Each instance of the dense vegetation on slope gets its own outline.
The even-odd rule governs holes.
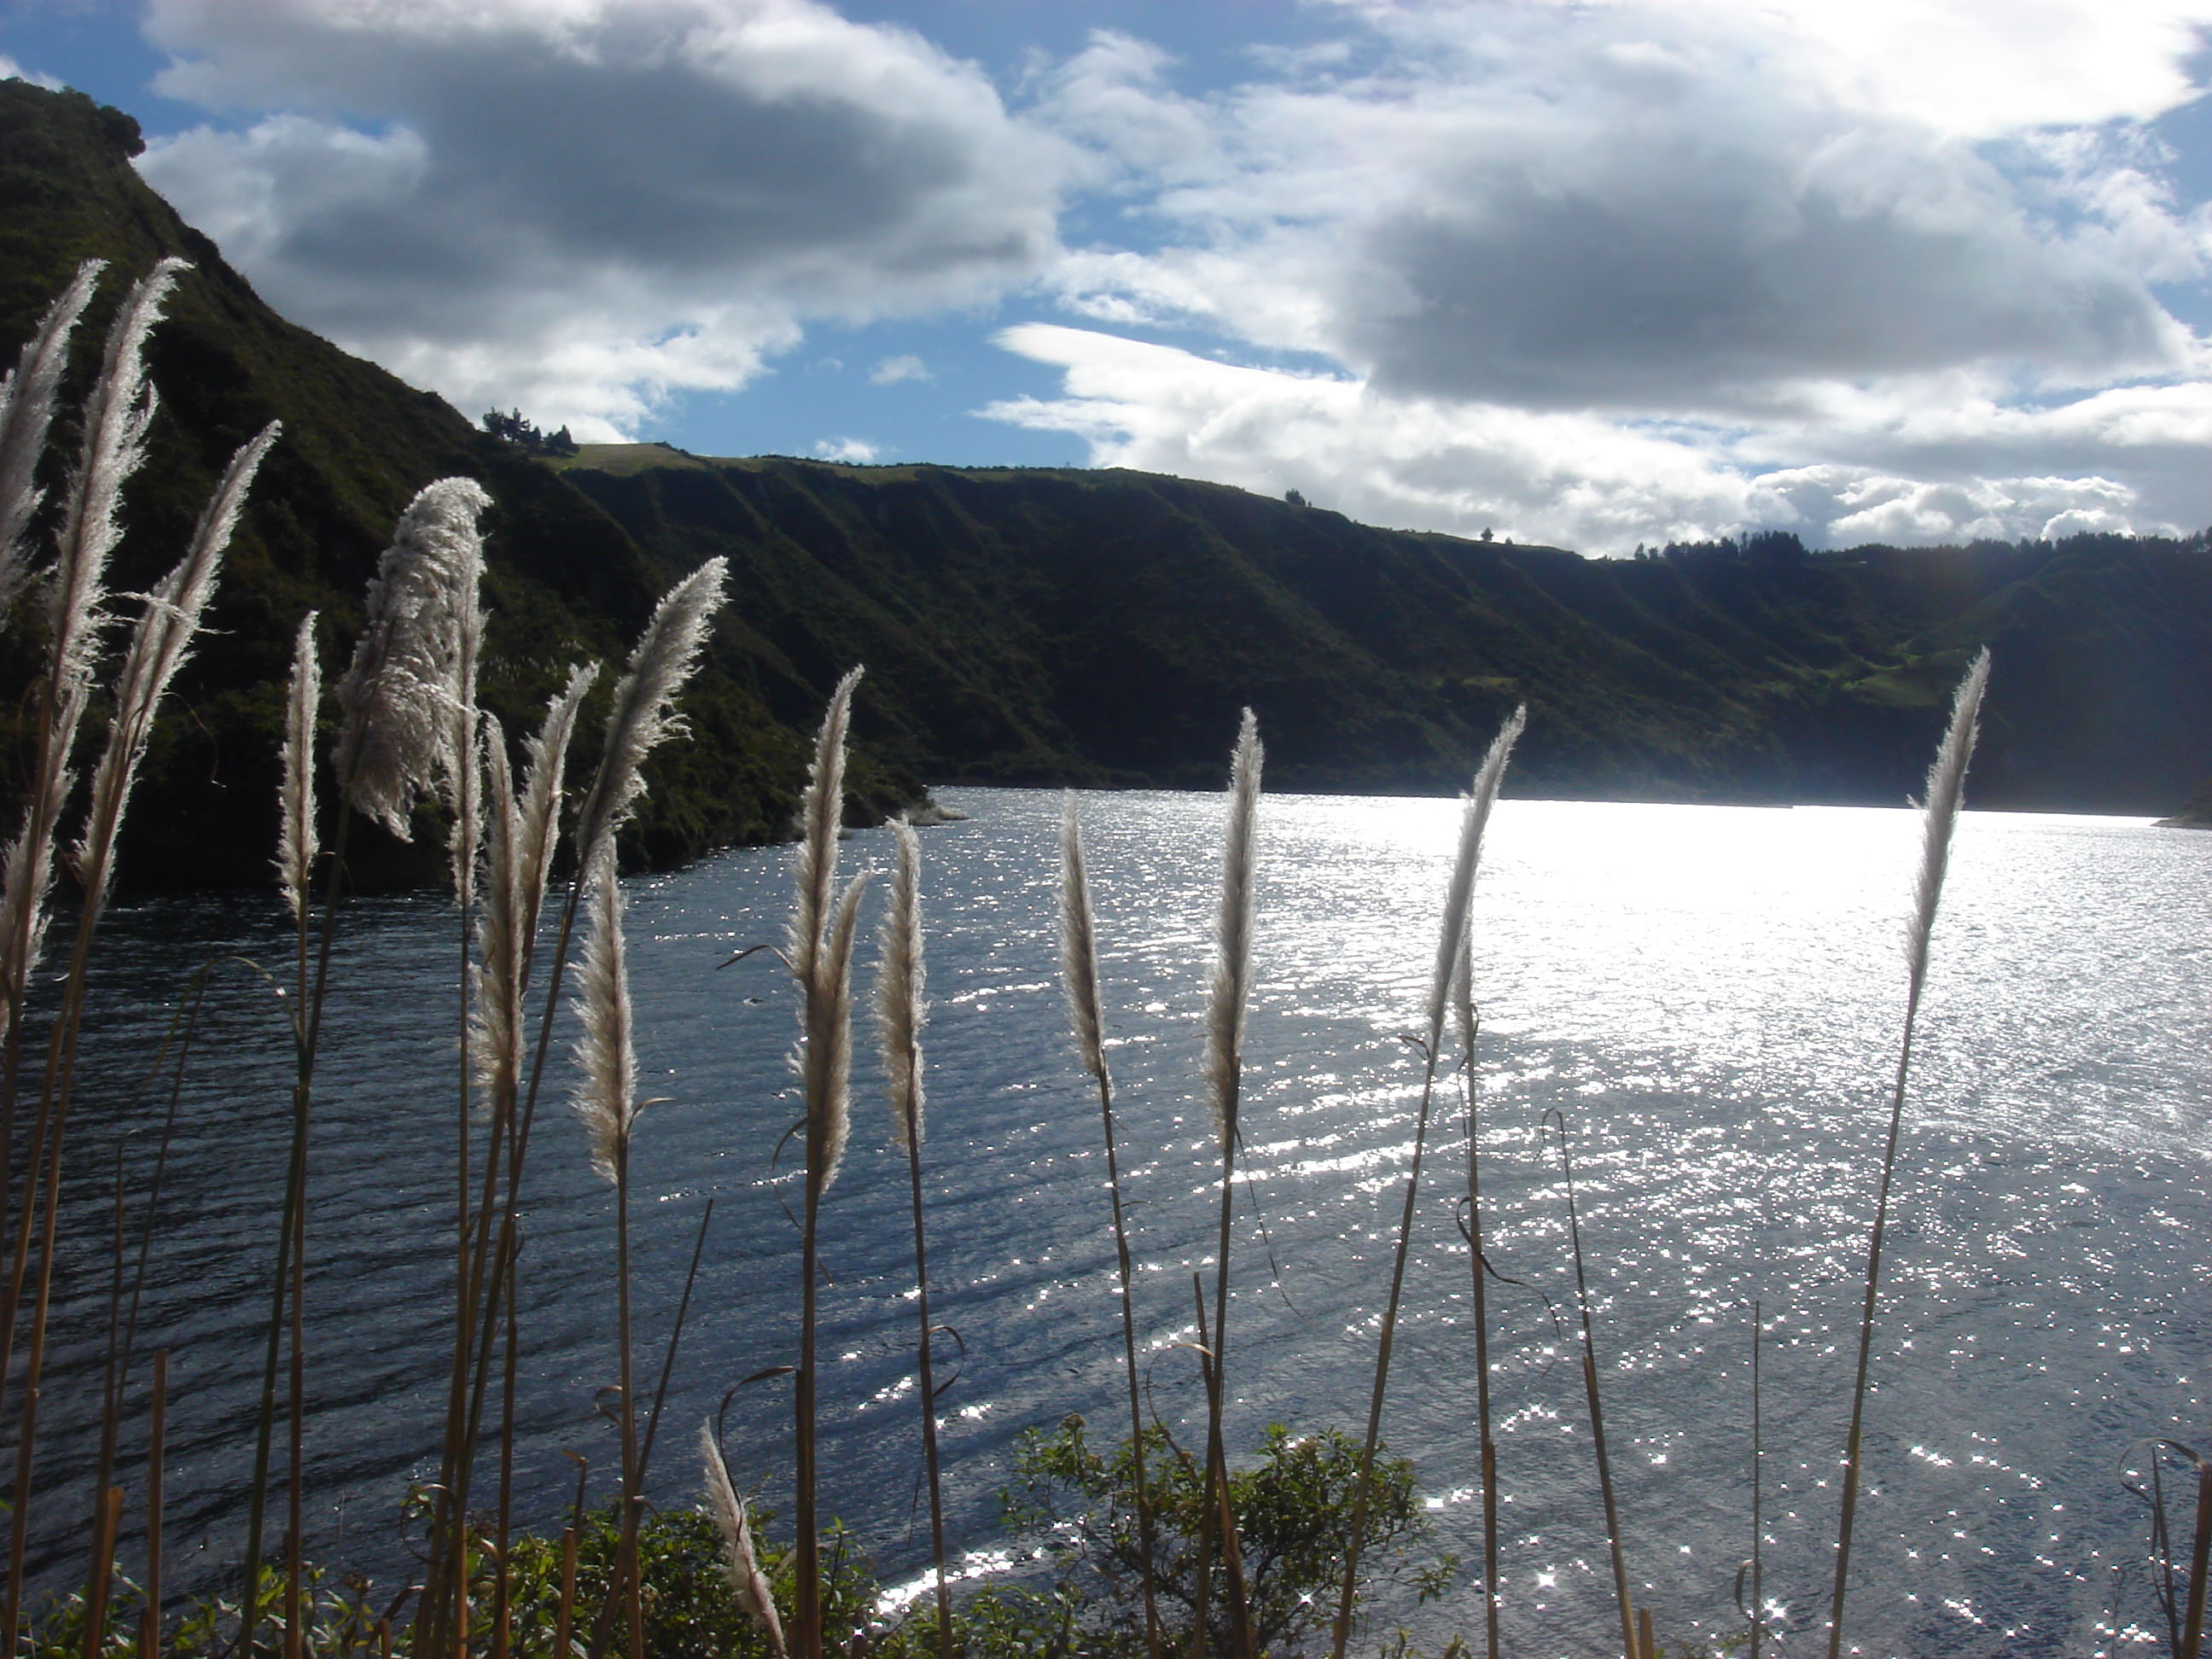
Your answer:
[[[270,829],[278,687],[299,612],[323,609],[328,663],[343,663],[366,581],[400,507],[433,477],[471,475],[492,492],[493,710],[519,730],[574,658],[616,656],[664,586],[711,552],[732,560],[732,599],[688,708],[702,739],[665,763],[629,856],[661,865],[785,832],[800,774],[798,739],[845,665],[870,665],[855,717],[871,811],[933,781],[1212,785],[1240,705],[1259,710],[1279,787],[1385,790],[1454,787],[1502,714],[1524,699],[1533,712],[1516,781],[1525,793],[1662,799],[1894,802],[1912,788],[1965,657],[1986,639],[2000,662],[1974,793],[1980,805],[2171,812],[2206,772],[2212,739],[2212,557],[2201,542],[2081,537],[2063,543],[1807,554],[1787,537],[1682,548],[1631,562],[1376,528],[1219,485],[1115,471],[841,466],[779,459],[711,462],[657,446],[586,446],[579,455],[538,459],[477,430],[451,407],[281,319],[135,174],[136,123],[83,97],[0,82],[0,351],[9,357],[81,258],[105,257],[114,269],[79,351],[80,381],[124,283],[170,252],[195,261],[149,352],[166,409],[131,497],[116,586],[142,586],[170,561],[231,448],[271,416],[286,422],[235,545],[214,620],[223,639],[188,670],[151,762],[126,876],[143,881],[262,880]],[[369,879],[428,877],[434,860],[386,843],[361,857]],[[0,739],[13,739],[21,665],[0,662]],[[14,741],[0,744],[0,796],[18,783]]]
[[[1212,783],[1240,703],[1255,706],[1268,738],[1270,782],[1286,788],[1425,790],[1462,786],[1469,760],[1516,701],[1533,711],[1516,774],[1520,792],[1561,796],[1893,803],[1917,788],[1952,688],[1974,648],[1991,643],[1999,664],[1974,793],[1980,805],[2152,812],[2173,810],[2212,758],[2212,563],[2202,541],[2086,536],[2053,544],[1809,553],[1787,535],[1674,548],[1634,561],[1375,528],[1221,485],[1123,471],[842,465],[771,458],[709,461],[659,447],[587,446],[560,471],[659,557],[726,553],[751,684],[788,719],[817,702],[841,661],[870,662],[879,744],[937,780]]]
[[[492,494],[489,660],[499,665],[483,696],[514,732],[527,728],[568,663],[589,655],[616,661],[677,569],[649,561],[620,528],[546,469],[476,429],[448,405],[275,315],[204,238],[142,183],[129,160],[142,147],[135,122],[76,93],[52,94],[20,82],[0,82],[0,346],[7,362],[82,259],[106,258],[111,270],[79,338],[70,407],[95,367],[100,336],[128,283],[171,253],[194,262],[149,346],[150,374],[162,399],[148,465],[125,497],[129,533],[113,569],[118,591],[143,587],[175,558],[214,480],[235,446],[273,417],[285,423],[231,551],[212,620],[219,638],[188,667],[150,763],[123,868],[137,880],[263,880],[273,841],[278,700],[298,616],[311,605],[324,611],[325,664],[342,666],[359,620],[362,593],[398,512],[423,483],[455,473],[478,478]],[[724,673],[710,670],[686,705],[704,743],[685,748],[658,780],[630,855],[669,863],[732,841],[769,839],[786,830],[799,781],[802,744]],[[372,879],[429,878],[436,857],[372,836],[353,861]],[[0,725],[12,738],[30,652],[0,665]],[[0,795],[20,787],[19,744],[0,749]]]

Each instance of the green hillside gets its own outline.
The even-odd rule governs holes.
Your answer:
[[[1240,705],[1259,711],[1276,788],[1434,791],[1457,787],[1502,715],[1525,699],[1533,719],[1515,770],[1520,793],[1637,799],[1893,802],[1917,787],[1951,686],[1972,649],[1992,643],[1998,665],[1973,792],[1978,805],[2154,813],[2176,811],[2212,763],[2212,557],[2202,542],[2088,537],[2054,544],[1807,553],[1786,536],[1677,549],[1631,562],[1376,528],[1224,486],[1119,471],[845,466],[773,458],[713,461],[659,446],[596,446],[549,461],[485,435],[451,407],[277,317],[135,173],[136,123],[83,97],[0,82],[0,349],[7,361],[81,258],[106,258],[113,271],[80,343],[79,383],[124,283],[170,252],[195,261],[149,354],[164,402],[149,466],[133,489],[115,586],[142,586],[172,559],[230,450],[272,416],[286,422],[236,543],[213,620],[220,635],[187,671],[151,761],[126,879],[260,882],[272,833],[278,690],[298,614],[323,609],[326,663],[344,661],[362,589],[398,510],[422,483],[460,472],[489,489],[493,664],[485,698],[512,731],[524,726],[574,659],[617,656],[662,588],[711,552],[732,559],[733,594],[688,708],[698,741],[668,751],[629,857],[661,866],[785,831],[799,777],[804,731],[845,666],[868,665],[855,723],[870,811],[935,781],[1216,786]],[[24,615],[0,664],[0,797],[19,786]],[[367,880],[427,877],[435,860],[386,842],[360,859]]]
[[[78,340],[76,386],[90,376],[100,335],[128,282],[170,253],[193,261],[149,348],[149,373],[162,398],[148,466],[131,487],[113,586],[141,588],[176,557],[214,481],[235,446],[273,417],[285,422],[232,550],[210,623],[217,634],[185,672],[150,763],[124,870],[138,881],[263,880],[273,835],[277,699],[298,616],[310,605],[324,611],[325,664],[342,666],[358,623],[360,597],[399,510],[424,483],[456,473],[480,479],[496,501],[489,528],[490,660],[484,699],[514,732],[524,728],[574,659],[619,657],[669,579],[620,528],[546,469],[481,434],[447,404],[283,320],[139,179],[129,161],[141,147],[136,123],[80,95],[0,81],[0,347],[7,362],[82,258],[106,258],[111,270]],[[630,847],[632,858],[671,863],[732,841],[774,838],[787,823],[801,769],[800,740],[714,667],[689,700],[692,722],[710,744],[669,761]],[[354,861],[369,880],[406,880],[431,870],[434,859],[374,837]],[[31,658],[21,615],[0,677],[0,723],[13,720]],[[17,745],[8,744],[0,792],[18,784]]]
[[[710,461],[654,446],[590,447],[554,465],[658,559],[729,555],[749,684],[787,719],[814,702],[841,662],[869,662],[882,751],[934,780],[1212,783],[1241,703],[1261,714],[1273,787],[1329,790],[1451,788],[1516,701],[1533,710],[1515,775],[1522,793],[1606,798],[1893,803],[1917,787],[1958,674],[1981,643],[1994,646],[1999,665],[1974,792],[1984,805],[2170,812],[2212,766],[2212,556],[2200,542],[2084,537],[2054,544],[1808,553],[1787,536],[1672,549],[1644,560],[1589,560],[1565,551],[1379,530],[1227,487],[1125,471],[841,465],[778,459]]]

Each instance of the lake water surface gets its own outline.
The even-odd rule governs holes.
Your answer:
[[[1484,1182],[1497,1268],[1526,1285],[1493,1295],[1508,1632],[1518,1655],[1602,1650],[1612,1590],[1577,1359],[1542,1297],[1572,1316],[1555,1111],[1573,1152],[1631,1574],[1668,1644],[1741,1626],[1731,1596],[1750,1545],[1752,1304],[1765,1311],[1765,1583],[1779,1627],[1816,1631],[1826,1598],[1857,1297],[1904,996],[1902,929],[1920,827],[1908,811],[1737,809],[1507,801],[1497,811],[1475,906]],[[2147,1522],[2116,1472],[2142,1437],[2203,1434],[2212,1340],[2207,1149],[2209,837],[2111,819],[1968,814],[1960,823],[1917,1045],[1875,1354],[1851,1627],[1865,1654],[2079,1656],[2164,1641],[2143,1568]],[[971,819],[922,833],[930,989],[927,1187],[935,1300],[968,1351],[943,1407],[951,1526],[963,1547],[988,1552],[1014,1438],[1079,1411],[1107,1431],[1123,1383],[1096,1100],[1072,1055],[1057,976],[1057,793],[946,790]],[[1359,1429],[1419,1088],[1412,1052],[1458,816],[1451,802],[1274,796],[1265,811],[1231,1371],[1234,1440],[1249,1445],[1268,1422]],[[78,1265],[66,1288],[46,1425],[49,1571],[68,1570],[62,1516],[82,1515],[114,1170],[143,1195],[161,1111],[139,1078],[193,967],[217,961],[172,1150],[141,1346],[173,1352],[171,1572],[205,1585],[234,1559],[288,1119],[289,1048],[266,985],[231,956],[281,960],[287,935],[272,902],[203,896],[129,904],[106,932],[71,1169]],[[653,1370],[705,1200],[718,1200],[653,1485],[662,1504],[690,1500],[692,1425],[723,1408],[734,1474],[788,1513],[788,1385],[738,1379],[793,1357],[797,1244],[772,1161],[792,1120],[793,987],[768,952],[717,971],[733,948],[776,940],[789,897],[788,849],[736,852],[632,887],[630,947],[647,1114],[633,1152],[644,1368]],[[453,913],[428,896],[361,904],[341,932],[312,1164],[312,1553],[398,1579],[408,1563],[395,1517],[409,1476],[434,1474],[452,1206]],[[1155,1403],[1170,1419],[1196,1413],[1188,1276],[1212,1260],[1214,1152],[1196,1078],[1222,803],[1202,794],[1083,795]],[[872,1064],[861,1064],[852,1152],[824,1210],[825,1510],[850,1522],[893,1579],[923,1563],[904,1173]],[[579,1451],[606,1492],[618,1457],[594,1392],[612,1381],[612,1205],[564,1110],[538,1128],[524,1271],[523,1468],[534,1523],[563,1509]],[[1408,1285],[1386,1438],[1416,1463],[1439,1547],[1480,1563],[1467,1250],[1453,1221],[1465,1145],[1456,1103],[1442,1115]],[[1380,1608],[1431,1646],[1482,1616],[1468,1570],[1443,1605]],[[847,842],[848,867],[888,861],[878,830]]]

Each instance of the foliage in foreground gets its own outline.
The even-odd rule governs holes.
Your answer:
[[[1001,1501],[1008,1529],[1049,1570],[1048,1586],[987,1586],[955,1605],[955,1652],[975,1659],[1030,1659],[1030,1656],[1126,1659],[1145,1653],[1133,1447],[1094,1447],[1079,1416],[1024,1437]],[[1291,1656],[1326,1644],[1328,1606],[1342,1560],[1361,1449],[1337,1431],[1302,1437],[1273,1425],[1252,1463],[1231,1474],[1259,1651]],[[473,1652],[507,1651],[517,1659],[574,1659],[579,1654],[629,1650],[614,1571],[621,1527],[613,1505],[585,1513],[577,1528],[574,1577],[564,1598],[565,1535],[521,1534],[509,1545],[503,1643],[496,1559],[489,1535],[478,1538],[471,1574]],[[646,1659],[772,1659],[769,1642],[731,1594],[721,1539],[710,1516],[692,1510],[654,1513],[640,1528]],[[923,1595],[885,1618],[873,1566],[840,1527],[823,1540],[825,1650],[872,1659],[927,1659],[938,1651],[932,1603]],[[1189,1651],[1203,1486],[1200,1463],[1157,1424],[1146,1433],[1146,1480],[1158,1529],[1152,1563],[1172,1651]],[[345,1659],[412,1651],[408,1607],[357,1577],[313,1572],[300,1648],[309,1659]],[[1429,1530],[1408,1460],[1382,1460],[1364,1548],[1376,1583],[1413,1587],[1424,1601],[1443,1593],[1456,1568],[1452,1557],[1416,1558]],[[235,1596],[197,1602],[161,1644],[170,1659],[234,1659],[242,1608]],[[33,1632],[33,1659],[82,1659],[87,1608],[81,1593],[51,1610]],[[118,1578],[111,1590],[101,1650],[115,1659],[137,1659],[143,1601],[137,1585]],[[287,1653],[282,1571],[261,1571],[256,1653]],[[760,1559],[781,1606],[790,1607],[796,1583],[793,1550],[763,1541]],[[1226,1625],[1218,1606],[1209,1613],[1209,1651],[1229,1651]],[[1385,1650],[1396,1659],[1416,1659],[1401,1634]],[[559,1644],[568,1607],[568,1651]]]

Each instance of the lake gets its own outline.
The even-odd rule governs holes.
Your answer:
[[[1522,1655],[1597,1651],[1613,1627],[1611,1579],[1571,1325],[1574,1294],[1557,1134],[1572,1152],[1629,1569],[1667,1646],[1740,1628],[1732,1591],[1750,1541],[1752,1304],[1764,1310],[1765,1584],[1780,1628],[1816,1629],[1825,1609],[1860,1282],[1904,998],[1903,927],[1920,833],[1912,811],[1504,802],[1474,904],[1485,1193],[1500,1286],[1492,1297],[1508,1640]],[[2117,819],[1966,813],[1960,825],[1916,1052],[1875,1348],[1850,1628],[1866,1654],[2058,1655],[2132,1650],[2164,1632],[2146,1582],[2147,1514],[2116,1473],[2137,1440],[2203,1432],[2208,1353],[2208,837]],[[951,1527],[964,1548],[996,1547],[996,1495],[1016,1437],[1079,1411],[1105,1433],[1126,1407],[1096,1098],[1068,1042],[1057,968],[1057,793],[944,790],[970,819],[921,832],[930,995],[927,1185],[935,1303],[967,1348],[943,1410]],[[1413,1054],[1458,816],[1448,801],[1273,796],[1265,801],[1230,1373],[1232,1443],[1249,1446],[1268,1422],[1360,1430],[1420,1081]],[[170,1575],[205,1587],[234,1559],[289,1121],[289,1049],[267,984],[234,957],[283,961],[288,934],[273,896],[144,898],[118,908],[103,939],[70,1170],[71,1257],[45,1424],[48,1571],[70,1558],[60,1520],[82,1515],[115,1171],[143,1198],[163,1112],[144,1069],[193,969],[215,963],[170,1155],[141,1346],[172,1350]],[[720,969],[735,948],[777,941],[790,896],[790,850],[761,848],[632,884],[629,934],[647,1113],[632,1153],[642,1370],[653,1374],[706,1200],[718,1200],[652,1486],[663,1504],[694,1495],[690,1430],[723,1410],[733,1474],[788,1516],[788,1385],[739,1379],[793,1357],[798,1245],[775,1157],[793,1118],[794,988],[769,952]],[[408,1477],[434,1475],[451,1224],[454,912],[428,895],[360,903],[340,933],[313,1140],[310,1231],[311,1553],[397,1577],[408,1561],[395,1517]],[[1163,1415],[1198,1417],[1188,1277],[1212,1259],[1218,1164],[1197,1077],[1222,802],[1206,794],[1083,794],[1148,1367]],[[851,1153],[824,1209],[823,1496],[898,1580],[927,1559],[915,1406],[906,1176],[872,1060],[861,1060]],[[564,1510],[580,1452],[606,1496],[619,1459],[594,1393],[612,1381],[612,1204],[566,1110],[550,1098],[533,1147],[523,1284],[522,1468],[533,1523]],[[1440,1114],[1407,1291],[1385,1438],[1416,1462],[1437,1547],[1480,1564],[1467,1249],[1453,1218],[1466,1156],[1455,1092]],[[1443,1604],[1378,1607],[1431,1645],[1482,1620],[1468,1566]],[[847,842],[847,868],[889,862],[885,834]]]

